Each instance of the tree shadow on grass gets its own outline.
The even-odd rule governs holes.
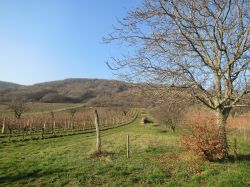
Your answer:
[[[237,160],[240,161],[250,161],[250,154],[244,155],[241,154],[237,156]],[[234,159],[233,156],[232,159]]]
[[[233,155],[229,155],[228,159],[221,161],[219,162],[223,163],[228,162],[232,163],[239,162],[249,161],[250,163],[250,154],[246,154],[242,155],[244,154],[240,154],[236,156],[238,157],[236,159]]]
[[[46,176],[50,176],[54,173],[60,173],[64,171],[63,169],[59,169],[49,170],[42,171],[41,169],[38,169],[31,172],[23,173],[25,172],[20,172],[16,175],[14,175],[0,176],[0,184],[4,185],[5,184],[9,184],[17,182],[26,181],[28,181],[30,179],[37,179]]]
[[[169,132],[169,130],[163,129],[159,129],[157,132],[160,134],[165,134]]]

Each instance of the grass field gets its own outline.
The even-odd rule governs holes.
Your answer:
[[[188,154],[179,147],[178,140],[178,132],[182,130],[177,128],[177,134],[173,133],[164,126],[155,124],[145,125],[140,125],[140,115],[137,120],[131,124],[102,132],[103,155],[97,157],[90,154],[94,151],[95,143],[95,133],[32,141],[15,143],[0,144],[0,186],[96,186],[100,185],[105,186],[223,186],[227,187],[234,186],[249,186],[250,178],[250,139],[244,140],[239,135],[238,140],[239,143],[238,148],[239,157],[236,163],[232,158],[222,162],[207,162]],[[131,144],[131,156],[128,160],[126,157],[126,135],[130,134]],[[232,141],[230,136],[228,141]]]
[[[28,110],[22,115],[29,115],[43,113],[52,112],[50,111],[57,112],[63,111],[74,108],[79,108],[85,105],[84,103],[82,104],[64,103],[27,103],[27,108]],[[11,110],[7,105],[0,104],[0,115],[5,116],[13,116],[14,114]]]

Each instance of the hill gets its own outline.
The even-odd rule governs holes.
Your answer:
[[[0,91],[2,91],[12,89],[16,89],[24,86],[17,84],[8,82],[0,81]]]
[[[115,80],[93,79],[66,79],[64,80],[56,81],[37,84],[29,86],[23,86],[11,83],[1,82],[0,97],[0,102],[8,102],[14,99],[21,99],[27,102],[57,103],[90,103],[94,105],[118,105],[126,103],[130,105],[137,103],[142,103],[141,98],[134,95],[131,99],[131,93],[134,89],[130,83]]]

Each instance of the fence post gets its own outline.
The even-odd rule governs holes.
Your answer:
[[[127,154],[126,155],[128,159],[130,156],[130,146],[129,142],[130,144],[129,139],[129,135],[127,135],[127,153],[126,151]]]
[[[44,135],[46,128],[46,120],[43,125],[42,132],[42,139],[44,139]]]
[[[42,140],[44,138],[44,134],[45,128],[43,126],[42,131]]]
[[[53,136],[55,136],[55,130],[56,124],[54,119],[53,126]]]
[[[99,120],[99,116],[97,110],[96,108],[94,114],[95,112],[95,120],[96,134],[96,153],[99,154],[101,153],[101,140],[100,133],[99,124],[100,126],[99,122],[100,124]]]
[[[11,140],[11,136],[12,130],[9,126],[9,143]]]
[[[46,129],[46,119],[43,126],[44,132]]]
[[[6,133],[5,132],[5,118],[3,119],[2,130],[2,134]]]

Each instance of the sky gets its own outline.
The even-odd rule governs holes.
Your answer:
[[[0,0],[0,80],[10,82],[27,85],[55,80],[60,80],[68,78],[93,78],[114,79],[116,78],[105,64],[112,56],[119,55],[122,51],[119,46],[103,44],[101,39],[113,31],[113,25],[117,25],[117,19],[123,18],[128,10],[133,9],[139,4],[139,0],[92,0],[90,1],[84,0]]]

